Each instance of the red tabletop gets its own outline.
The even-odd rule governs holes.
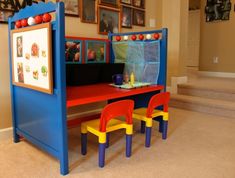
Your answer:
[[[68,87],[66,88],[67,92],[67,107],[70,107],[85,104],[113,99],[129,96],[133,95],[146,93],[149,92],[156,91],[164,89],[164,86],[160,85],[152,85],[139,88],[129,89],[122,89],[111,86],[109,84],[105,83],[99,83],[101,84],[89,85],[74,87]]]

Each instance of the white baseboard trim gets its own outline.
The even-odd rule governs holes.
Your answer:
[[[229,78],[235,78],[235,73],[231,73],[221,72],[216,72],[202,71],[198,71],[198,75],[201,76],[214,77]]]
[[[13,137],[13,129],[11,126],[10,128],[0,129],[0,142],[8,139],[12,139]]]

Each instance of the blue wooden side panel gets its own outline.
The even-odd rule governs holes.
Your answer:
[[[14,92],[14,104],[15,108],[14,109],[17,120],[17,128],[26,133],[30,135],[39,141],[48,145],[58,151],[58,140],[56,139],[58,132],[59,126],[58,117],[59,119],[58,104],[58,100],[55,93],[53,96],[28,89],[14,86],[13,88]]]
[[[162,38],[160,44],[160,71],[158,80],[158,84],[164,85],[165,87],[165,91],[166,89],[167,82],[166,84],[167,78],[167,49],[168,33],[168,29],[164,28],[162,30]]]
[[[45,13],[54,12],[56,16],[55,21],[51,22],[52,28],[52,41],[53,85],[54,87],[52,95],[44,93],[34,90],[20,87],[11,84],[12,104],[12,111],[14,131],[14,141],[19,142],[19,135],[21,135],[34,144],[60,160],[61,172],[64,175],[68,173],[68,152],[67,137],[66,114],[66,92],[65,69],[65,63],[64,44],[65,40],[64,38],[65,34],[64,29],[64,3],[59,3],[55,4],[51,2],[45,3],[34,4],[23,9],[18,13],[17,13],[11,18],[9,18],[9,34],[10,78],[12,82],[12,67],[11,51],[12,53],[11,44],[10,32],[14,27],[14,21]]]

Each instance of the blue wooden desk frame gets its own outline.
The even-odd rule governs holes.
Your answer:
[[[53,67],[53,94],[51,95],[34,90],[20,87],[10,84],[11,92],[13,126],[14,143],[20,142],[20,136],[22,136],[38,147],[56,158],[60,161],[60,174],[65,175],[69,173],[68,155],[68,139],[66,119],[66,91],[65,52],[64,5],[61,1],[55,4],[51,2],[45,3],[40,2],[40,3],[29,6],[21,10],[9,19],[9,52],[10,74],[10,79],[12,82],[12,60],[11,37],[11,31],[15,28],[14,23],[18,20],[46,13],[55,12],[55,20],[51,22],[52,28],[52,45]],[[158,84],[166,86],[167,46],[167,29],[162,29],[162,30],[142,32],[138,32],[118,34],[110,34],[109,38],[111,41],[113,36],[118,35],[125,36],[123,35],[139,34],[160,33],[162,34],[161,45],[161,60]],[[140,95],[141,99],[137,99],[136,103],[140,106],[146,105],[150,95]],[[114,62],[114,56],[112,52],[112,46],[110,46],[111,62]]]
[[[69,171],[68,160],[68,146],[67,135],[66,112],[66,90],[65,67],[65,50],[64,9],[64,4],[60,2],[55,4],[51,2],[45,3],[40,2],[40,3],[29,6],[21,10],[8,20],[9,28],[9,51],[10,73],[10,79],[12,82],[12,60],[11,37],[11,30],[15,29],[14,23],[18,20],[46,13],[55,12],[55,20],[51,22],[52,28],[52,45],[53,67],[53,93],[52,95],[29,89],[16,86],[11,83],[10,85],[11,91],[12,107],[12,111],[14,139],[16,143],[20,141],[20,136],[22,136],[35,145],[57,158],[60,162],[60,171],[62,175],[66,175]]]

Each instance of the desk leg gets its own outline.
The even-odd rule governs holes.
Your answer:
[[[68,157],[69,156],[64,155],[60,160],[60,173],[63,175],[67,175],[69,172]]]
[[[60,140],[59,143],[59,152],[60,168],[60,173],[63,175],[65,175],[69,173],[69,169],[68,152],[68,136],[67,129],[66,116],[61,118],[62,121],[60,127],[61,132],[58,134],[60,135],[59,140]]]

